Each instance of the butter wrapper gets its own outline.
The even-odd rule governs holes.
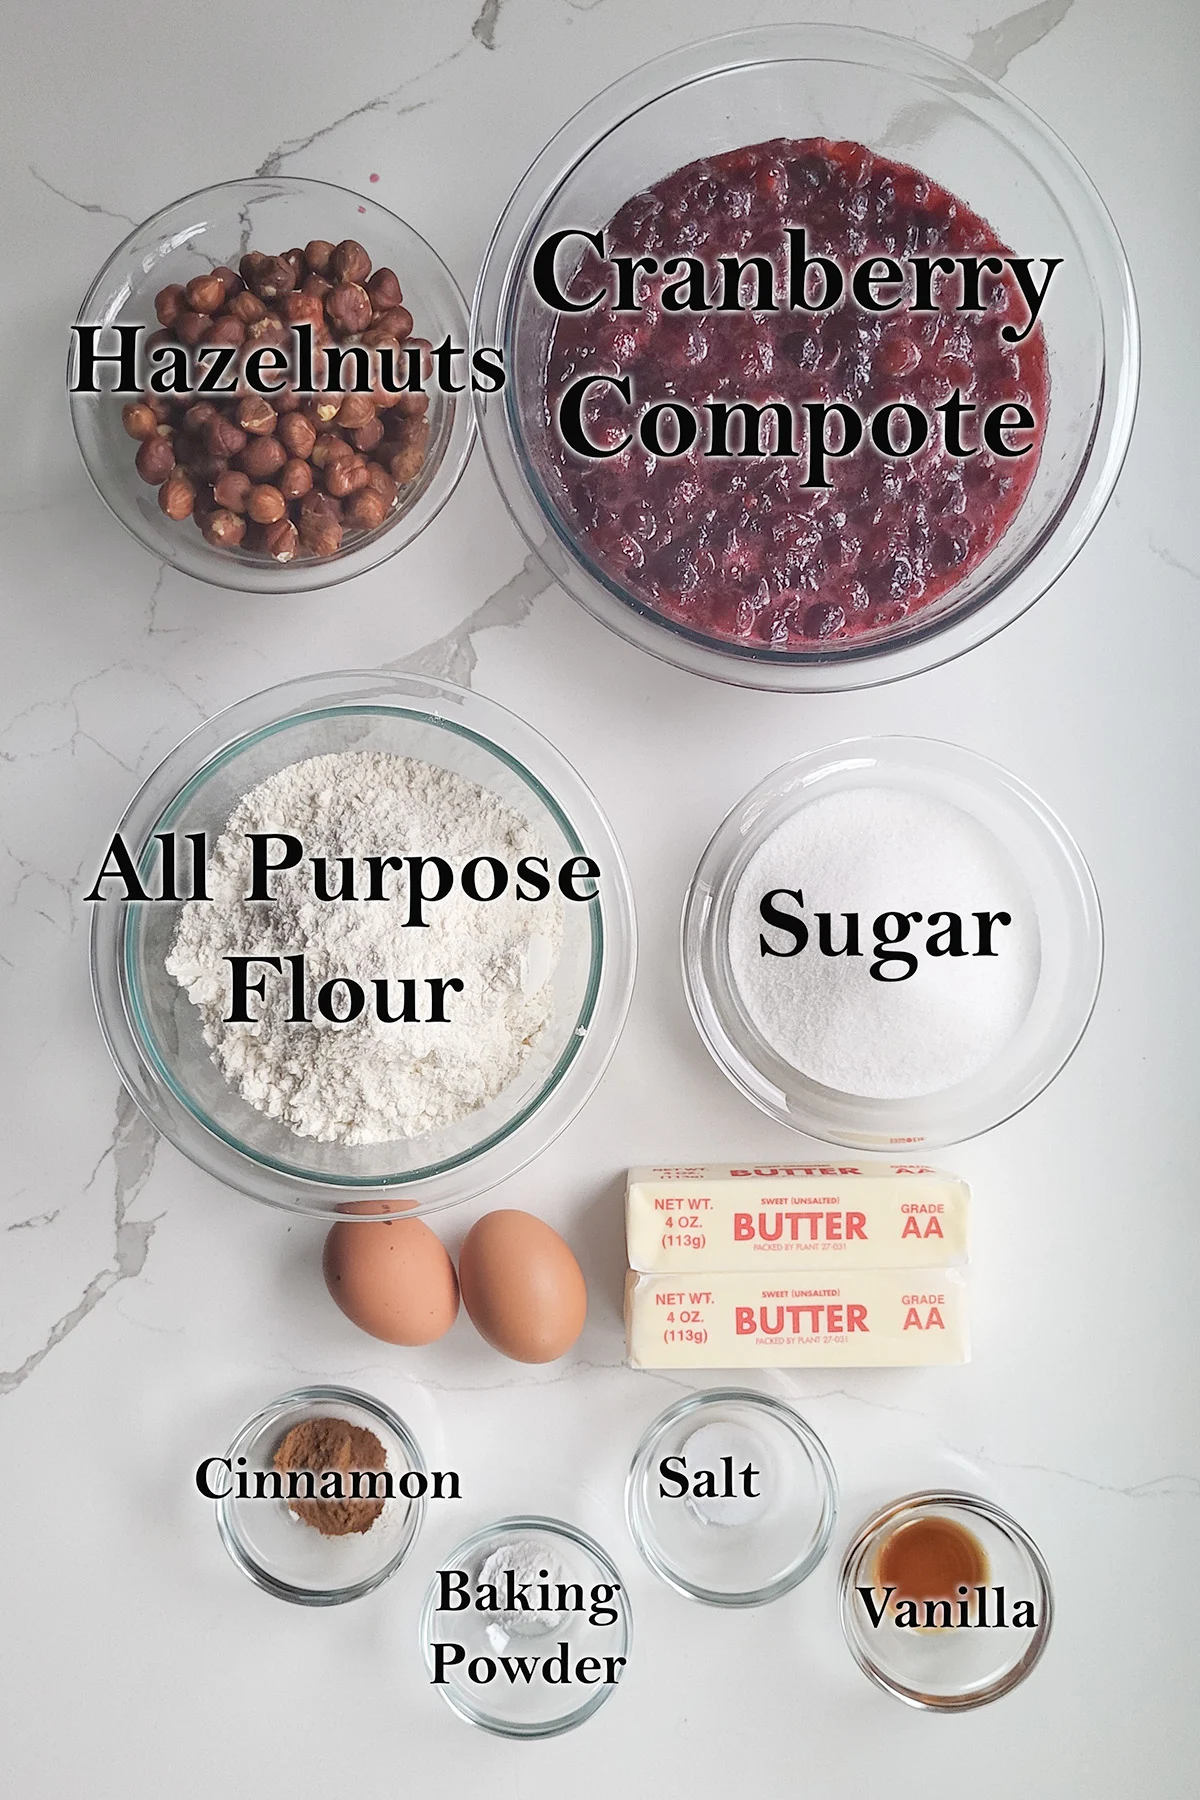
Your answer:
[[[633,1368],[864,1367],[935,1366],[969,1361],[966,1280],[961,1270],[853,1270],[841,1274],[727,1273],[690,1276],[628,1272],[625,1300],[628,1358]]]
[[[788,1166],[718,1165],[641,1167],[630,1170],[626,1190],[626,1233],[629,1266],[639,1272],[804,1270],[811,1273],[857,1268],[958,1267],[968,1261],[969,1188],[962,1180],[918,1163],[858,1163],[834,1158],[830,1162]]]

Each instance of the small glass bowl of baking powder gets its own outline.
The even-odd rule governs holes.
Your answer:
[[[844,1636],[858,1667],[882,1690],[918,1709],[942,1712],[966,1711],[1003,1697],[1030,1675],[1046,1648],[1053,1621],[1054,1604],[1050,1574],[1040,1550],[1024,1529],[1000,1507],[975,1495],[950,1490],[912,1493],[881,1509],[863,1524],[844,1556],[838,1599]]]
[[[190,893],[190,837],[204,831],[211,851],[243,795],[299,761],[351,752],[410,759],[487,795],[530,826],[555,871],[576,857],[591,857],[599,867],[596,899],[561,907],[562,929],[550,967],[529,975],[543,982],[544,1020],[511,1078],[475,1110],[389,1141],[351,1142],[308,1137],[247,1099],[214,1061],[201,1010],[167,968],[183,900],[127,900],[119,883],[93,911],[91,949],[93,989],[102,1030],[126,1087],[151,1122],[191,1160],[235,1189],[290,1211],[333,1218],[367,1209],[373,1217],[419,1217],[476,1195],[520,1170],[563,1130],[596,1087],[618,1042],[632,995],[637,935],[629,877],[610,826],[585,784],[563,757],[532,728],[496,703],[432,677],[344,671],[302,678],[256,694],[209,720],[180,744],[147,780],[120,823],[119,834],[148,884],[160,880],[159,834],[175,834],[181,896]],[[406,907],[392,897],[384,902],[406,955],[416,932],[400,930]],[[339,853],[354,854],[363,846],[345,843]],[[374,969],[338,970],[368,978]],[[414,847],[396,844],[398,858]]]
[[[772,772],[729,812],[702,856],[684,903],[681,950],[687,1003],[706,1046],[734,1085],[771,1117],[819,1139],[863,1151],[959,1143],[1004,1122],[1036,1098],[1063,1068],[1082,1038],[1096,1001],[1102,968],[1103,931],[1099,901],[1087,862],[1063,823],[1031,789],[999,765],[956,745],[917,738],[857,738],[803,755]],[[914,954],[916,967],[900,978],[900,954]]]
[[[569,1523],[536,1515],[506,1517],[468,1537],[443,1561],[426,1595],[419,1627],[421,1648],[431,1681],[459,1717],[500,1736],[522,1739],[551,1738],[584,1723],[611,1696],[626,1672],[632,1641],[632,1614],[624,1585],[613,1561],[594,1539]]]
[[[279,1599],[306,1606],[331,1606],[364,1597],[390,1578],[408,1557],[424,1520],[428,1473],[422,1453],[406,1423],[379,1399],[351,1389],[331,1385],[300,1388],[274,1399],[241,1427],[227,1453],[225,1471],[210,1470],[210,1485],[222,1496],[216,1500],[216,1518],[221,1539],[235,1564],[258,1586]],[[285,1479],[274,1466],[275,1454],[290,1432],[307,1421],[333,1418],[372,1434],[383,1449],[392,1492],[367,1530],[328,1536],[298,1515],[286,1497],[275,1492]]]
[[[659,1578],[688,1598],[727,1608],[753,1607],[781,1598],[811,1575],[827,1552],[837,1515],[837,1479],[825,1445],[803,1418],[781,1400],[749,1390],[731,1388],[703,1391],[672,1406],[653,1422],[636,1450],[626,1483],[625,1508],[630,1533],[645,1562]]]

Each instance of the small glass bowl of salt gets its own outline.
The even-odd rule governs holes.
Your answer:
[[[827,1142],[865,1151],[958,1144],[1020,1112],[1055,1078],[1080,1042],[1097,998],[1104,940],[1099,902],[1087,862],[1065,826],[1033,791],[1002,767],[964,748],[934,740],[895,737],[853,739],[800,756],[767,776],[724,819],[701,859],[686,899],[682,928],[683,979],[692,1015],[712,1056],[738,1088],[774,1119]]]
[[[654,1421],[637,1448],[626,1483],[625,1503],[628,1528],[645,1562],[658,1577],[689,1598],[722,1607],[747,1608],[776,1600],[804,1581],[824,1558],[835,1526],[838,1483],[824,1443],[801,1416],[780,1400],[751,1390],[728,1388],[697,1393],[672,1406]]]

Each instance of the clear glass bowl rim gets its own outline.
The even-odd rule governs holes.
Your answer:
[[[813,1427],[787,1402],[752,1389],[732,1387],[703,1390],[678,1401],[654,1418],[635,1450],[625,1484],[625,1517],[630,1536],[646,1564],[657,1577],[686,1598],[726,1609],[745,1609],[771,1603],[794,1589],[811,1575],[827,1554],[838,1517],[838,1486],[835,1468],[826,1446]],[[815,1539],[807,1554],[774,1580],[757,1589],[734,1592],[715,1591],[690,1581],[660,1554],[642,1513],[641,1487],[666,1430],[689,1415],[698,1415],[715,1405],[735,1405],[764,1412],[783,1424],[805,1453],[821,1493],[820,1521]]]
[[[203,563],[213,571],[205,574],[163,555],[160,547],[147,541],[117,509],[106,490],[104,474],[86,453],[80,430],[81,408],[114,396],[77,394],[71,390],[77,343],[72,335],[67,357],[66,391],[73,432],[82,464],[97,495],[124,531],[154,556],[184,574],[218,587],[266,598],[326,590],[382,565],[421,535],[446,504],[460,483],[476,441],[475,414],[462,395],[438,466],[410,510],[339,555],[325,560],[302,560],[284,565],[253,565],[215,550]],[[320,179],[281,174],[277,176],[246,176],[192,190],[142,220],[114,247],[92,280],[75,316],[74,324],[95,323],[95,304],[111,271],[137,239],[182,207],[247,190],[292,190],[335,195],[385,215],[407,237],[416,243],[452,294],[465,327],[470,319],[466,299],[452,273],[422,233],[373,197]]]
[[[345,1587],[326,1589],[301,1588],[280,1579],[258,1562],[244,1545],[232,1517],[228,1495],[215,1502],[216,1525],[222,1542],[235,1565],[256,1585],[278,1599],[297,1604],[322,1607],[343,1604],[365,1596],[386,1582],[408,1557],[420,1533],[426,1510],[426,1498],[410,1499],[403,1541],[391,1559],[373,1574]],[[335,1407],[349,1405],[367,1412],[402,1444],[413,1469],[429,1474],[420,1446],[403,1418],[378,1398],[338,1384],[320,1384],[294,1389],[267,1403],[239,1429],[226,1453],[231,1461],[242,1452],[242,1447],[263,1428],[295,1409],[312,1405]]]
[[[626,1587],[612,1558],[590,1534],[568,1522],[539,1514],[507,1515],[475,1531],[459,1542],[441,1562],[442,1569],[461,1565],[471,1553],[500,1534],[531,1532],[562,1540],[588,1553],[617,1587],[615,1600],[623,1630],[621,1653],[628,1657],[633,1641],[633,1614]],[[556,1721],[528,1725],[500,1720],[480,1709],[473,1709],[449,1684],[440,1688],[444,1701],[464,1720],[498,1736],[525,1740],[542,1739],[560,1735],[587,1721],[612,1695],[615,1687],[604,1684],[594,1687],[586,1701]],[[438,1584],[436,1574],[427,1589],[420,1616],[419,1639],[426,1670],[433,1675],[431,1650]]]
[[[962,1712],[993,1702],[1012,1691],[1031,1673],[1045,1651],[1054,1619],[1053,1581],[1041,1550],[1022,1526],[997,1504],[965,1491],[945,1489],[911,1492],[880,1508],[860,1527],[844,1556],[839,1578],[839,1613],[845,1641],[858,1667],[877,1687],[918,1710],[936,1712]],[[850,1622],[857,1560],[873,1536],[883,1527],[910,1510],[929,1507],[954,1508],[983,1518],[1019,1547],[1028,1559],[1039,1587],[1039,1622],[1024,1656],[987,1687],[964,1695],[932,1696],[907,1687],[876,1667],[864,1652]]]
[[[680,958],[685,995],[696,1030],[718,1066],[735,1087],[764,1112],[784,1125],[839,1147],[865,1153],[888,1154],[887,1145],[878,1133],[838,1136],[826,1123],[774,1103],[769,1091],[773,1086],[722,1022],[702,969],[710,919],[700,915],[710,892],[715,903],[728,884],[733,849],[745,840],[740,824],[752,815],[757,803],[787,775],[804,771],[811,779],[852,759],[903,760],[904,753],[935,753],[993,793],[1000,792],[1020,805],[1025,816],[1036,821],[1044,842],[1053,849],[1056,864],[1071,876],[1071,891],[1079,896],[1086,932],[1086,978],[1077,995],[1075,1015],[1065,1053],[1035,1085],[1001,1106],[982,1107],[957,1130],[907,1139],[923,1151],[965,1142],[1007,1122],[1040,1097],[1069,1063],[1087,1031],[1100,990],[1104,952],[1103,916],[1095,882],[1083,853],[1063,821],[1033,789],[995,760],[951,742],[908,734],[850,738],[809,751],[776,767],[738,800],[721,821],[702,854],[686,891],[680,927]],[[859,1107],[921,1105],[923,1100],[880,1102],[846,1097]],[[762,1087],[751,1085],[730,1054],[739,1054],[758,1077]],[[902,1132],[893,1141],[906,1142]]]
[[[128,1093],[153,1125],[194,1163],[242,1193],[289,1211],[333,1219],[358,1216],[345,1208],[351,1200],[396,1201],[392,1212],[373,1209],[371,1218],[420,1218],[480,1194],[523,1168],[565,1129],[593,1092],[615,1051],[628,1013],[636,969],[636,923],[629,874],[608,820],[577,771],[547,739],[501,704],[436,677],[378,670],[343,670],[302,677],[257,692],[213,715],[180,741],[143,782],[116,828],[133,850],[142,847],[200,779],[265,731],[326,712],[365,710],[422,718],[481,744],[528,783],[576,838],[604,861],[606,910],[594,913],[591,978],[584,999],[587,1031],[570,1039],[534,1100],[479,1145],[443,1164],[382,1181],[354,1178],[344,1181],[277,1166],[205,1119],[164,1074],[137,1024],[127,974],[132,903],[114,899],[95,905],[90,934],[91,986],[102,1035]],[[528,767],[527,758],[549,769],[545,780]],[[354,683],[367,686],[357,699],[348,691]],[[207,740],[197,765],[196,740]]]
[[[637,67],[603,90],[563,124],[531,164],[505,205],[482,265],[472,304],[471,347],[502,345],[511,377],[500,395],[474,394],[480,440],[509,515],[531,550],[570,596],[619,636],[668,663],[725,683],[780,692],[845,691],[888,683],[948,662],[998,633],[1040,599],[1080,552],[1106,507],[1123,465],[1134,423],[1140,364],[1138,314],[1129,266],[1114,223],[1086,172],[1049,126],[1011,92],[954,58],[914,41],[855,25],[804,23],[762,25],[693,43]],[[753,652],[674,624],[629,596],[586,556],[544,495],[528,462],[514,412],[511,343],[516,292],[541,221],[563,182],[620,125],[670,91],[743,66],[779,60],[834,61],[895,70],[922,79],[959,105],[971,93],[1006,115],[1009,143],[1015,130],[1041,155],[1037,169],[1071,219],[1081,218],[1103,248],[1107,267],[1089,269],[1097,291],[1109,376],[1102,380],[1092,432],[1075,481],[1027,556],[976,595],[968,608],[921,622],[883,644],[828,652]]]

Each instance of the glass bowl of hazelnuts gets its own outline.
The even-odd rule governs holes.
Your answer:
[[[255,177],[222,184],[182,198],[138,227],[109,257],[82,304],[72,336],[68,381],[72,420],[84,463],[101,497],[122,524],[162,562],[218,586],[268,595],[329,587],[374,567],[411,542],[444,505],[463,472],[474,439],[470,397],[452,351],[467,346],[468,314],[460,289],[436,253],[412,227],[368,198],[325,183],[290,177]]]

